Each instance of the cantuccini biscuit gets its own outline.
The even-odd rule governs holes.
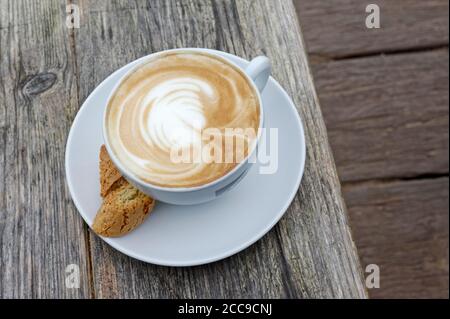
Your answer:
[[[119,180],[122,177],[119,171],[116,167],[111,160],[107,151],[105,145],[102,145],[100,151],[100,193],[102,197],[105,197],[115,182]]]
[[[107,237],[116,237],[121,236],[131,231],[141,224],[149,214],[155,205],[155,200],[141,192],[122,177],[112,162],[104,146],[102,146],[100,152],[100,174],[101,194],[103,198],[103,202],[95,218],[92,228],[97,234]]]

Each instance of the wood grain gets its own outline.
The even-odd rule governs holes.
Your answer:
[[[448,280],[449,272],[448,265],[449,203],[448,199],[449,189],[449,177],[444,178],[388,182],[372,181],[364,183],[345,185],[343,189],[350,215],[353,232],[361,257],[363,265],[375,263],[380,266],[381,289],[370,289],[370,296],[376,298],[448,298],[449,292]]]
[[[337,59],[362,56],[379,52],[389,52],[424,49],[448,44],[448,1],[381,1],[382,30],[368,30],[363,27],[364,3],[356,1],[316,1],[301,0],[295,1],[311,57],[313,72],[339,173],[344,182],[377,178],[387,178],[448,173],[448,50],[352,59],[332,63],[328,58]],[[363,266],[376,261],[382,268],[382,288],[370,290],[370,296],[375,298],[430,297],[448,297],[448,196],[441,182],[415,180],[392,183],[373,182],[344,184],[344,196],[349,207],[356,242],[362,257]]]
[[[264,53],[272,59],[275,77],[293,97],[306,127],[308,157],[304,179],[297,196],[285,216],[277,226],[259,242],[243,252],[226,260],[209,265],[191,268],[166,268],[145,264],[129,258],[115,251],[92,234],[91,239],[95,296],[100,298],[113,297],[139,298],[150,297],[236,297],[286,297],[290,298],[349,297],[366,297],[357,254],[351,237],[334,163],[329,147],[324,124],[311,77],[292,2],[267,0],[249,1],[202,0],[198,1],[179,0],[124,3],[116,1],[78,1],[82,14],[81,28],[75,32],[75,48],[77,55],[79,94],[81,102],[109,74],[119,67],[145,54],[176,47],[207,47],[226,51],[248,58]]]
[[[309,53],[321,57],[341,58],[383,52],[403,51],[413,49],[435,47],[448,45],[449,35],[449,0],[379,0],[375,1],[343,0],[324,1],[310,0],[295,0],[298,15],[300,19]],[[380,7],[381,27],[377,29],[367,29],[365,23],[367,15],[366,6],[374,2]]]
[[[369,290],[371,298],[401,298],[405,297],[428,298],[448,298],[448,186],[441,180],[413,179],[448,174],[448,1],[393,0],[377,1],[381,9],[381,30],[369,30],[364,27],[365,7],[368,3],[354,0],[321,1],[307,0],[295,0],[309,55],[315,81],[340,176],[344,181],[344,197],[349,206],[352,229],[364,265],[375,262],[382,266],[381,289]],[[405,178],[402,182],[386,182],[386,179]],[[368,180],[362,183],[356,181]]]
[[[90,297],[90,292],[87,257],[86,228],[73,205],[66,187],[64,168],[64,152],[67,135],[79,103],[76,98],[76,83],[74,75],[74,58],[70,47],[68,29],[64,26],[63,9],[58,1],[2,1],[0,3],[0,134],[1,138],[0,163],[0,298],[23,298]],[[80,289],[67,289],[65,285],[66,274],[65,269],[70,263],[80,266]]]
[[[411,177],[426,174],[444,174],[448,172],[449,162],[449,97],[448,93],[449,81],[448,49],[427,52],[382,56],[326,62],[314,66],[314,77],[340,177],[343,182],[378,178]]]

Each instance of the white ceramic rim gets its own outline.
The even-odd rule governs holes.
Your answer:
[[[136,254],[123,248],[112,239],[99,236],[112,247],[122,253],[133,258],[144,262],[162,266],[179,267],[197,266],[206,264],[221,260],[231,256],[249,247],[270,231],[279,221],[289,207],[297,192],[303,177],[306,159],[306,144],[304,132],[304,128],[299,115],[291,98],[278,82],[270,76],[269,81],[273,82],[278,89],[285,97],[293,109],[299,129],[300,137],[303,143],[300,146],[302,155],[299,172],[296,181],[296,185],[291,191],[285,204],[274,217],[272,222],[259,232],[255,234],[248,240],[237,246],[222,253],[210,257],[180,262],[176,262],[172,260],[167,260],[150,258],[144,255]],[[70,145],[74,132],[72,129],[78,123],[82,109],[88,104],[92,98],[92,94],[97,90],[101,90],[107,81],[112,78],[115,74],[128,66],[128,64],[111,74],[98,85],[91,93],[84,102],[78,111],[72,124],[66,144],[65,164],[66,174],[66,178],[70,194],[75,205],[80,214],[89,226],[87,218],[82,212],[80,204],[74,193],[74,187],[71,182],[72,180],[68,165],[68,161],[70,154],[67,150],[67,146]],[[249,61],[237,56],[225,52],[209,49],[204,49],[226,57],[232,59],[236,59],[244,63],[249,63]]]
[[[261,130],[264,126],[264,113],[261,95],[262,94],[256,86],[255,81],[246,73],[244,69],[237,65],[232,61],[221,56],[214,51],[201,48],[178,48],[176,49],[166,50],[157,52],[140,58],[130,63],[135,63],[120,79],[114,86],[109,94],[103,114],[102,130],[104,142],[109,155],[114,163],[119,169],[122,172],[135,183],[144,187],[160,191],[175,193],[181,193],[202,190],[211,187],[220,183],[238,170],[249,161],[256,151],[261,139]],[[134,174],[123,165],[111,149],[105,124],[109,104],[111,99],[116,91],[127,77],[134,73],[138,68],[161,55],[169,54],[176,52],[194,52],[209,55],[220,60],[225,63],[231,65],[244,75],[247,81],[252,87],[258,98],[260,115],[257,137],[252,149],[246,157],[231,170],[219,178],[205,184],[191,187],[166,187],[157,185],[143,180]],[[267,81],[270,80],[270,76]]]

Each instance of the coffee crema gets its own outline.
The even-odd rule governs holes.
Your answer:
[[[165,187],[193,187],[209,183],[221,177],[233,169],[253,148],[256,142],[257,135],[230,132],[231,128],[258,131],[260,116],[258,95],[241,70],[226,62],[209,54],[185,52],[173,52],[152,58],[136,69],[123,80],[109,101],[106,117],[106,131],[111,149],[122,165],[140,179],[149,183]],[[188,150],[191,159],[180,162],[174,160],[174,153]],[[203,153],[210,147],[207,155],[216,156],[214,161],[194,156]],[[230,136],[234,143],[232,147],[224,141],[230,141]],[[225,160],[231,157],[234,161]],[[219,156],[222,160],[216,161]]]

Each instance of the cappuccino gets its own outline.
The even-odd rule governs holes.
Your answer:
[[[137,178],[148,183],[165,187],[192,187],[207,184],[227,174],[252,151],[256,142],[260,119],[260,110],[258,94],[246,76],[242,71],[224,60],[209,54],[186,52],[173,52],[157,56],[145,62],[125,77],[110,98],[105,116],[107,136],[111,150],[122,165]]]

